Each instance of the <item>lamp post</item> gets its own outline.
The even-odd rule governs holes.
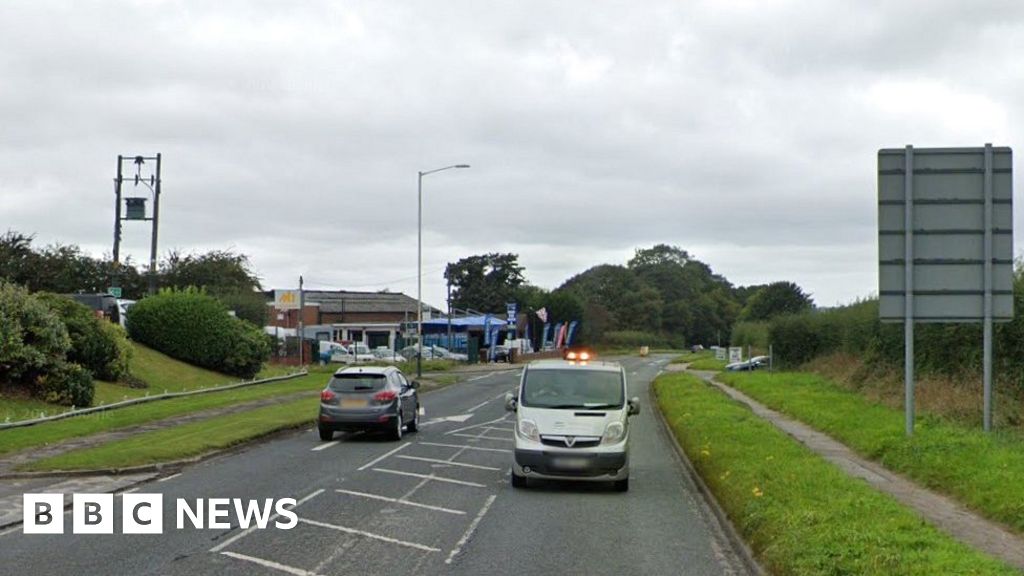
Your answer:
[[[469,164],[457,164],[431,170],[418,172],[418,233],[417,266],[418,271],[417,280],[417,378],[422,377],[422,308],[423,304],[422,299],[422,181],[424,176],[434,173],[450,169],[456,169],[469,168]]]

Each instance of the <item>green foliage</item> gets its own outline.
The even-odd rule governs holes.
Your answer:
[[[752,412],[691,375],[683,373],[660,376],[654,383],[658,404],[685,453],[769,574],[890,574],[913,575],[956,574],[1014,574],[1014,570],[951,538],[893,499],[837,468]],[[942,459],[946,462],[970,463],[970,454],[963,459]],[[870,431],[873,426],[858,422],[859,430]],[[1007,484],[1020,484],[1007,477]],[[837,413],[833,406],[823,408]],[[859,414],[850,410],[851,419]],[[989,493],[978,490],[978,497]]]
[[[245,378],[251,378],[259,372],[262,362],[269,357],[270,350],[265,337],[259,329],[229,315],[223,303],[199,290],[190,288],[186,290],[164,290],[159,294],[142,300],[133,307],[128,319],[128,329],[132,338],[177,359],[206,368]]]
[[[471,256],[447,265],[444,276],[452,285],[452,305],[457,308],[478,310],[484,312],[504,314],[506,303],[515,300],[518,290],[525,282],[523,275],[523,267],[518,264],[518,255],[511,253],[492,253]]]
[[[34,396],[42,396],[41,379],[61,370],[67,353],[71,347],[71,341],[66,328],[55,313],[44,303],[24,289],[15,285],[0,281],[0,384],[9,384],[22,387]]]
[[[91,309],[66,297],[50,293],[41,293],[36,296],[53,310],[60,318],[67,328],[71,343],[71,347],[67,354],[68,361],[78,364],[87,369],[97,378],[108,381],[117,381],[128,375],[132,349],[121,326],[96,317]]]
[[[792,282],[776,282],[763,287],[752,295],[747,302],[740,315],[740,320],[751,321],[765,321],[784,314],[794,314],[812,310],[812,300],[799,286]]]
[[[934,417],[919,418],[912,438],[904,434],[904,412],[870,401],[859,393],[843,389],[830,380],[813,374],[783,372],[769,375],[762,373],[725,373],[720,378],[766,405],[828,434],[865,456],[880,462],[890,469],[908,476],[925,486],[951,495],[991,519],[1024,532],[1024,486],[1019,480],[1024,476],[1024,443],[1019,432],[985,433],[978,426],[970,427]]]
[[[648,346],[652,348],[657,347],[667,347],[668,343],[664,337],[660,335],[646,332],[625,330],[627,331],[612,331],[604,333],[604,339],[603,344],[613,347],[631,347]]]
[[[161,266],[161,282],[164,287],[182,289],[193,287],[205,290],[205,292],[221,301],[229,310],[233,310],[239,318],[261,327],[266,324],[267,316],[266,299],[262,293],[259,279],[253,270],[247,256],[228,250],[215,250],[201,254],[191,254],[183,255],[175,250],[171,252]]]
[[[730,342],[732,346],[750,347],[764,351],[768,351],[769,339],[769,324],[765,322],[739,321],[733,327]]]
[[[71,406],[86,407],[91,405],[94,393],[94,386],[91,373],[86,369],[76,364],[63,362],[55,370],[44,375],[39,378],[39,396],[45,401],[51,403]]]

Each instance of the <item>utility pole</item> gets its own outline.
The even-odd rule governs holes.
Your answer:
[[[156,157],[155,182],[153,200],[153,210],[150,261],[149,295],[155,294],[157,286],[157,255],[159,216],[159,211],[161,188],[161,153],[157,153]]]
[[[304,337],[303,338],[304,326],[303,317],[304,307],[303,276],[300,274],[299,283],[299,299],[298,322],[298,329],[297,334],[298,338],[299,360],[299,367],[303,366],[303,359]]]
[[[451,290],[451,280],[449,276],[447,284],[447,302],[448,308],[447,343],[448,350],[452,352],[452,313]]]
[[[138,155],[134,156],[118,155],[115,183],[115,213],[113,254],[114,268],[111,284],[115,291],[115,296],[120,297],[120,248],[122,237],[122,220],[152,221],[150,252],[148,291],[151,295],[157,291],[157,261],[160,195],[162,183],[161,179],[162,155],[159,153],[152,157]],[[145,205],[147,197],[125,197],[123,187],[124,179],[123,162],[130,159],[136,166],[136,173],[133,179],[135,188],[141,183],[152,192],[153,212],[152,218],[146,216]],[[154,171],[146,177],[142,175],[142,168],[146,161],[155,161]],[[122,208],[122,201],[127,208]]]

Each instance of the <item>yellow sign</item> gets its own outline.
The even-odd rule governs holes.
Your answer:
[[[292,310],[299,309],[300,297],[298,290],[275,290],[275,296],[274,305],[277,310]]]

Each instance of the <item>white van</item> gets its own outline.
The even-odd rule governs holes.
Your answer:
[[[579,362],[556,360],[542,360],[531,363],[524,369],[517,394],[506,394],[506,409],[516,412],[514,458],[511,481],[514,488],[526,487],[529,478],[612,482],[617,491],[627,491],[629,487],[629,416],[639,413],[639,398],[627,398],[627,385],[625,371],[617,362]]]

